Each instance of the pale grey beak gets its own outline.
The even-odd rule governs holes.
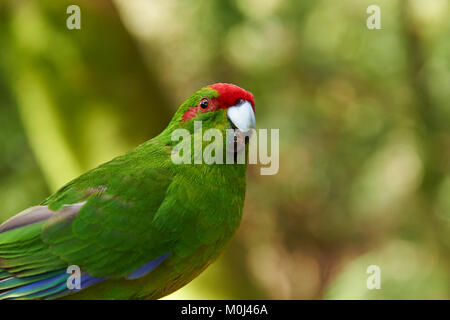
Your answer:
[[[252,106],[250,102],[246,100],[242,100],[236,105],[228,108],[227,114],[228,118],[232,123],[236,127],[242,132],[246,132],[250,130],[255,128],[255,115]]]

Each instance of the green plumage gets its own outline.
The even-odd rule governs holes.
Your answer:
[[[9,279],[3,288],[0,281],[0,294],[10,290],[65,271],[69,265],[77,265],[91,276],[107,279],[78,292],[62,295],[66,298],[87,299],[156,299],[171,293],[189,282],[217,258],[238,227],[241,219],[245,193],[245,181],[246,165],[194,164],[175,165],[171,159],[172,148],[179,142],[170,140],[173,129],[184,128],[193,133],[193,122],[201,119],[204,129],[216,128],[224,131],[231,128],[225,108],[199,114],[184,122],[183,115],[192,108],[196,108],[200,100],[205,97],[212,99],[220,98],[218,91],[208,87],[197,92],[181,106],[168,126],[160,135],[146,142],[127,154],[118,157],[86,173],[72,181],[40,204],[56,212],[45,220],[29,224],[0,233],[0,279]],[[151,272],[135,280],[126,279],[127,275],[145,264],[167,254],[167,258]],[[52,283],[47,296],[31,292],[23,298],[49,298],[63,283]]]

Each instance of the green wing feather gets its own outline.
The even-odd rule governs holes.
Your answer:
[[[70,265],[77,265],[84,271],[95,277],[119,278],[125,276],[149,261],[168,253],[173,242],[177,240],[171,230],[160,230],[153,222],[155,215],[165,198],[167,190],[173,179],[171,172],[163,167],[153,168],[147,163],[143,164],[140,157],[136,158],[130,153],[127,157],[120,157],[87,173],[73,181],[42,203],[56,212],[49,219],[0,233],[0,280],[13,276],[23,278],[36,276],[64,268]],[[80,211],[75,213],[64,210],[64,205],[80,203]]]

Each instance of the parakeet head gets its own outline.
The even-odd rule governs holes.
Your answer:
[[[172,120],[170,125],[175,128],[183,128],[188,130],[194,134],[194,121],[201,121],[203,130],[214,128],[221,130],[232,129],[238,129],[239,131],[246,132],[255,127],[255,106],[253,94],[233,84],[217,83],[201,89],[195,93],[182,104]]]

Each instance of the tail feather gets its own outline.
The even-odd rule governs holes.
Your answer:
[[[86,288],[96,283],[106,280],[106,277],[100,278],[96,278],[85,272],[82,272],[80,282],[80,289],[69,289],[67,285],[67,280],[70,276],[65,269],[49,272],[38,275],[26,277],[18,277],[6,271],[2,271],[7,275],[4,279],[0,280],[0,300],[31,299],[55,299]]]
[[[46,278],[29,283],[30,284],[21,285],[12,289],[0,293],[0,300],[9,299],[21,299],[26,298],[26,296],[39,293],[53,287],[63,284],[65,285],[69,275],[64,270],[55,276],[48,276],[48,274]],[[16,278],[10,278],[5,281],[12,281],[16,279],[19,279],[18,283],[22,279]]]
[[[7,271],[0,268],[0,281],[1,281],[12,276],[11,273],[10,273]]]
[[[25,300],[40,299],[53,299],[67,295],[71,291],[67,288],[67,284],[64,282],[61,283],[55,286],[33,293],[17,298],[12,298],[15,299]]]
[[[57,271],[53,272],[50,272],[34,276],[24,277],[16,277],[9,273],[9,277],[0,280],[0,293],[1,293],[7,289],[15,288],[21,286],[25,285],[42,280],[44,280],[50,277],[55,276],[61,273],[61,271]]]

